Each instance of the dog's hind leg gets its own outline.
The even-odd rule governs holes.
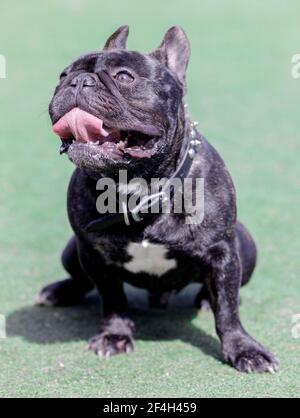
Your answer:
[[[47,285],[41,289],[36,301],[37,305],[65,306],[77,304],[83,299],[84,295],[92,289],[93,285],[82,269],[79,261],[76,240],[74,235],[69,241],[62,254],[62,263],[65,269],[69,273],[70,278]]]
[[[242,279],[241,286],[246,285],[250,280],[256,264],[256,260],[257,256],[256,246],[250,234],[246,228],[241,222],[237,222],[236,227],[236,233],[237,245],[239,253],[241,263],[242,275]],[[209,297],[208,290],[204,284],[197,295],[195,300],[195,304],[196,308],[202,311],[206,311],[210,309]]]
[[[242,270],[242,281],[241,285],[243,286],[248,283],[251,277],[255,267],[256,263],[257,253],[256,246],[253,239],[248,231],[245,226],[241,223],[237,221],[236,228],[236,234],[237,244]]]

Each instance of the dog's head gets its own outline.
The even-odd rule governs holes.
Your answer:
[[[173,27],[167,31],[161,44],[154,52],[147,54],[126,50],[126,42],[128,34],[128,26],[121,26],[107,41],[103,50],[82,56],[65,69],[62,73],[49,108],[54,132],[62,139],[62,151],[66,151],[71,161],[77,166],[89,172],[104,175],[126,169],[140,175],[144,175],[164,165],[179,146],[183,136],[184,124],[184,110],[182,100],[186,90],[185,76],[190,53],[189,42],[183,30],[178,27]]]

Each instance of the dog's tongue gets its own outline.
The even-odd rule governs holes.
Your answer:
[[[68,139],[73,136],[76,140],[85,142],[92,141],[99,139],[100,136],[105,137],[110,134],[103,128],[103,121],[100,119],[78,108],[74,108],[54,124],[53,129],[54,133],[58,135],[61,139]]]

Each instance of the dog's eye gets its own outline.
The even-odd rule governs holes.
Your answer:
[[[61,73],[59,79],[60,77],[60,80],[64,79],[67,75],[67,74],[65,71]]]
[[[129,72],[125,71],[121,71],[117,73],[114,78],[118,81],[122,83],[127,84],[132,83],[134,80],[134,78]]]

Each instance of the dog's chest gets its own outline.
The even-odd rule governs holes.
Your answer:
[[[155,275],[160,276],[177,267],[177,261],[174,259],[168,257],[168,250],[164,245],[151,243],[147,240],[143,240],[143,241],[139,243],[131,242],[127,247],[127,252],[131,259],[131,260],[123,264],[123,267],[127,270],[133,273],[146,273]]]
[[[96,250],[101,253],[107,265],[116,265],[123,268],[127,271],[135,274],[142,273],[146,273],[157,276],[161,276],[173,269],[176,269],[177,265],[177,259],[169,257],[168,251],[167,247],[161,244],[152,243],[145,239],[140,242],[129,241],[123,246],[121,252],[119,249],[119,256],[116,257],[116,252],[109,248],[108,243],[100,242],[96,245]]]

